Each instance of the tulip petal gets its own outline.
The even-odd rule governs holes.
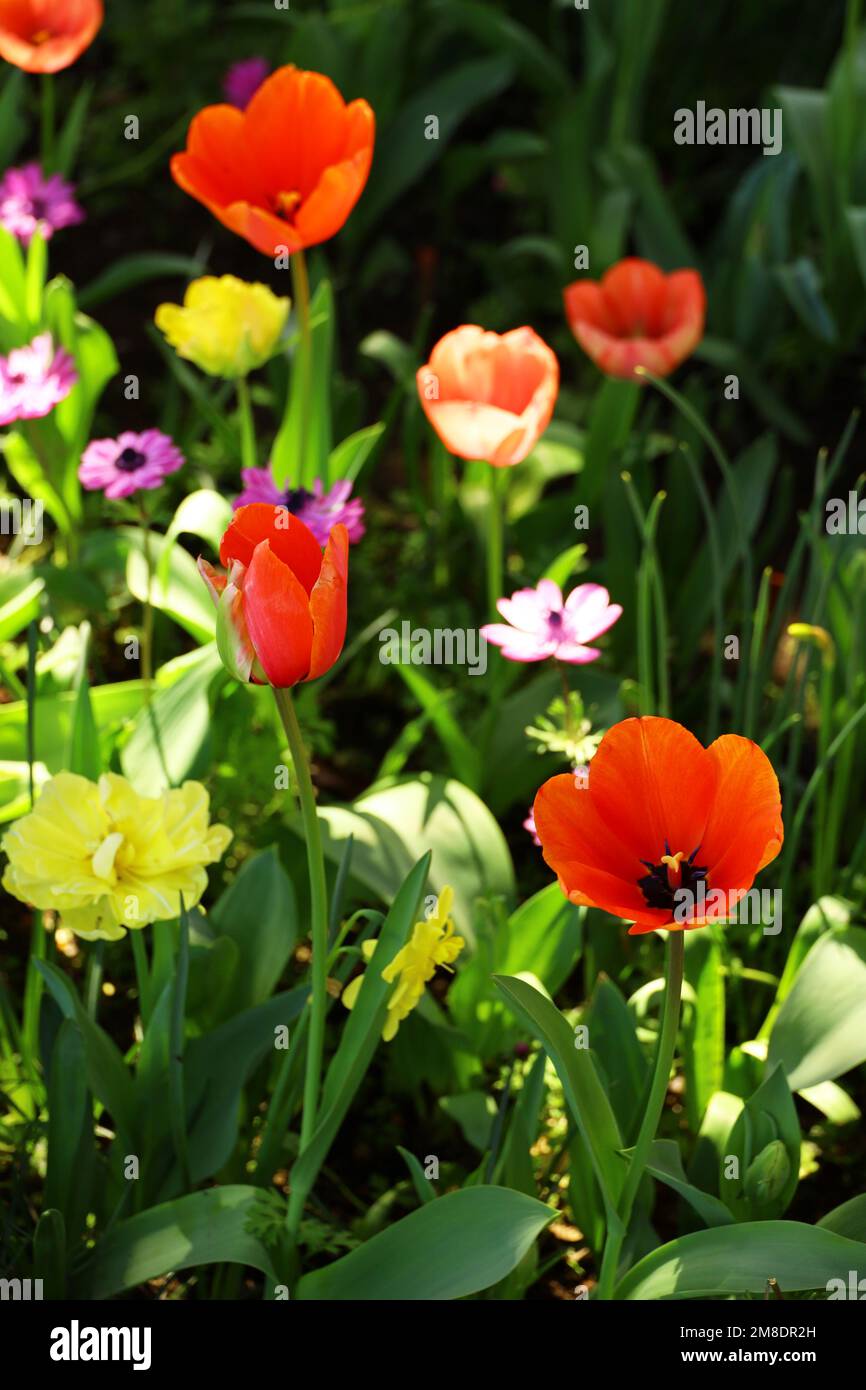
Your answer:
[[[268,541],[273,552],[294,574],[309,596],[319,576],[322,564],[322,552],[310,529],[285,507],[262,503],[252,503],[237,509],[221,541],[220,562],[227,567],[235,559],[248,566],[255,550],[264,540]]]
[[[307,593],[291,569],[274,553],[269,540],[262,540],[256,547],[243,582],[243,607],[247,626],[256,654],[270,684],[277,688],[288,688],[305,678],[309,670],[313,640],[313,625]]]
[[[757,873],[777,856],[782,846],[784,836],[779,785],[774,769],[763,750],[751,740],[737,735],[724,735],[716,740],[707,751],[718,768],[718,786],[715,801],[705,829],[701,850],[702,860],[711,866],[709,881],[712,887],[726,890],[749,889]]]
[[[591,762],[589,778],[592,800],[603,822],[632,850],[637,859],[657,863],[668,844],[672,854],[681,851],[687,855],[703,844],[704,834],[718,780],[718,767],[715,759],[686,728],[671,720],[653,717],[630,718],[609,729]]]
[[[314,679],[332,667],[342,650],[345,639],[347,619],[348,534],[345,524],[338,523],[332,528],[321,563],[321,572],[311,592],[309,605],[313,626],[312,648],[308,679]]]

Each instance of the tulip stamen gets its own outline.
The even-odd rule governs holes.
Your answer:
[[[694,864],[700,846],[696,847],[687,858],[682,850],[672,854],[669,845],[665,840],[665,852],[657,864],[646,860],[639,861],[649,870],[648,874],[636,880],[648,906],[672,912],[676,905],[675,895],[683,890],[695,892],[697,883],[706,879],[707,867]]]
[[[297,190],[291,191],[280,191],[275,198],[275,207],[278,215],[288,221],[292,221],[302,202],[302,196]]]

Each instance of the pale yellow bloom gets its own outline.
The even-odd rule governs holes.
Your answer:
[[[438,966],[449,968],[465,946],[465,940],[456,933],[450,913],[453,903],[453,889],[445,885],[438,897],[435,909],[426,919],[415,924],[411,938],[382,972],[382,977],[387,983],[398,982],[388,1001],[386,1019],[382,1033],[383,1040],[390,1041],[396,1034],[400,1024],[416,1006],[423,995],[426,983],[433,977]],[[357,999],[363,977],[358,975],[343,991],[342,1002],[351,1010]],[[369,960],[376,946],[376,941],[368,941],[361,945],[365,958]]]
[[[229,275],[219,277],[203,277],[190,283],[185,293],[183,306],[164,302],[156,310],[155,323],[180,356],[191,361],[208,374],[230,378],[244,376],[267,361],[274,353],[285,325],[290,305],[289,299],[276,297],[266,285],[248,283]]]
[[[60,912],[64,927],[87,939],[119,939],[130,929],[179,916],[181,894],[187,908],[199,903],[208,882],[205,866],[220,859],[233,835],[224,825],[209,824],[209,797],[201,783],[190,781],[155,798],[139,796],[125,778],[109,772],[96,782],[62,771],[45,785],[32,812],[19,819],[4,836],[1,847],[9,857],[2,885],[16,897],[40,909]]]

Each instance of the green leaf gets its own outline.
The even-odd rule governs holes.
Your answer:
[[[724,1145],[725,1153],[720,1160],[719,1191],[732,1212],[740,1220],[777,1218],[782,1215],[792,1199],[798,1183],[801,1137],[800,1128],[792,1096],[782,1066],[775,1065],[755,1092],[746,1101]],[[739,1159],[739,1178],[730,1179],[725,1170],[730,1155]],[[787,1162],[775,1150],[780,1142],[784,1146]]]
[[[179,679],[164,687],[155,689],[150,700],[137,714],[131,735],[121,751],[122,770],[142,795],[158,795],[171,786],[176,786],[196,773],[209,748],[211,712],[210,692],[213,684],[225,678],[216,645],[212,642],[200,648]]]
[[[494,981],[515,1014],[541,1042],[554,1064],[561,1081],[570,1110],[590,1151],[594,1170],[604,1198],[609,1222],[613,1222],[617,1202],[627,1169],[621,1157],[623,1142],[614,1112],[602,1085],[590,1048],[576,1048],[574,1035],[567,1021],[552,1002],[523,979],[495,976]]]
[[[191,279],[201,276],[205,268],[204,263],[196,259],[170,253],[154,252],[150,253],[138,253],[118,259],[80,290],[78,296],[81,307],[90,310],[99,304],[126,294],[130,289],[153,280],[161,280],[170,278]]]
[[[655,1140],[651,1147],[646,1171],[676,1192],[691,1205],[708,1227],[715,1227],[732,1224],[734,1219],[729,1209],[719,1198],[707,1193],[689,1182],[683,1169],[680,1151],[676,1142],[668,1140]]]
[[[512,1271],[553,1216],[553,1210],[534,1199],[502,1187],[476,1186],[447,1194],[425,1205],[364,1243],[348,1255],[302,1278],[297,1289],[297,1299],[352,1301],[446,1300],[464,1298],[490,1287]]]
[[[808,331],[820,341],[831,345],[836,343],[839,337],[837,326],[824,298],[822,278],[812,258],[802,256],[790,264],[776,267],[776,275],[789,302]]]
[[[279,980],[297,941],[299,929],[296,898],[292,884],[281,864],[275,846],[246,859],[236,878],[212,909],[208,920],[216,936],[230,938],[237,947],[238,960],[225,1006],[232,1014],[268,999]]]
[[[68,752],[77,697],[73,692],[62,692],[56,695],[39,698],[35,703],[35,747],[37,758],[53,774],[68,768]],[[107,764],[115,738],[122,725],[138,711],[143,699],[143,682],[131,681],[96,687],[90,690],[90,700],[99,735],[102,761]],[[26,746],[27,702],[22,700],[0,706],[0,758],[16,760]]]
[[[323,1087],[318,1125],[309,1143],[296,1160],[291,1171],[291,1187],[306,1193],[310,1191],[380,1041],[392,985],[382,979],[382,971],[393,959],[405,943],[417,919],[421,898],[430,868],[430,855],[425,854],[407,876],[395,896],[378,938],[375,951],[366,968],[358,997],[343,1027],[338,1048],[328,1068]]]
[[[639,1128],[649,1075],[647,1060],[638,1040],[633,1015],[617,986],[604,974],[598,980],[587,1012],[583,1020],[588,1028],[594,1058],[606,1083],[606,1089],[622,1133],[631,1141]]]
[[[817,1224],[821,1227],[849,1239],[866,1242],[866,1194],[859,1194],[827,1213]]]
[[[479,789],[480,768],[481,764],[480,751],[462,731],[460,723],[449,707],[452,692],[438,688],[418,667],[401,661],[396,663],[396,669],[434,728],[445,752],[453,775],[475,791]]]
[[[444,1096],[439,1099],[439,1105],[459,1127],[468,1143],[481,1152],[485,1152],[490,1146],[492,1131],[497,1112],[497,1106],[491,1095],[475,1090],[451,1096]]]
[[[835,930],[821,937],[812,948],[800,968],[776,1018],[769,1040],[768,1067],[782,1063],[792,1090],[800,1090],[840,1076],[866,1059],[866,929],[849,927]]]
[[[282,1202],[258,1188],[235,1185],[207,1189],[149,1209],[119,1224],[103,1234],[88,1265],[73,1284],[72,1296],[79,1299],[104,1300],[165,1274],[212,1263],[235,1263],[255,1268],[276,1280],[271,1253],[258,1237],[246,1228],[252,1217],[262,1216],[275,1223],[281,1218]]]
[[[57,1209],[63,1215],[66,1229],[74,1238],[81,1232],[88,1207],[88,1168],[93,1155],[92,1105],[88,1094],[85,1045],[81,1030],[76,1021],[67,1017],[60,1026],[52,1052],[48,1089],[48,1150],[44,1207]]]
[[[509,58],[498,55],[460,64],[424,87],[404,105],[378,143],[376,158],[369,184],[362,201],[355,213],[356,231],[370,227],[396,199],[405,193],[441,155],[458,126],[472,110],[500,93],[513,80],[514,66]],[[425,138],[425,123],[432,112],[438,118],[438,139]]]
[[[75,698],[67,761],[68,770],[93,781],[97,781],[103,769],[98,732],[93,712],[87,675],[87,656],[89,648],[90,624],[83,624],[79,665],[76,679]]]
[[[430,883],[437,894],[446,883],[455,889],[454,914],[460,933],[472,941],[473,904],[477,896],[500,894],[510,901],[514,893],[513,865],[502,831],[483,802],[470,789],[455,780],[429,773],[378,783],[349,807],[324,807],[319,812],[326,854],[337,863],[342,857],[344,843],[350,834],[354,837],[352,875],[386,902],[390,901],[418,858],[431,850]]]
[[[51,963],[34,959],[35,965],[42,975],[64,1018],[75,1021],[83,1040],[85,1063],[88,1083],[94,1094],[108,1110],[124,1143],[132,1145],[136,1131],[136,1114],[132,1079],[117,1048],[108,1035],[91,1020],[82,1006],[71,982]],[[134,1147],[127,1151],[135,1152]]]
[[[777,1280],[782,1294],[825,1289],[830,1279],[842,1278],[847,1282],[849,1271],[862,1263],[862,1246],[831,1231],[797,1222],[761,1221],[700,1231],[672,1241],[642,1259],[628,1273],[615,1291],[615,1299],[652,1301],[672,1298],[681,1299],[765,1293],[769,1278]]]
[[[163,540],[156,571],[158,583],[165,592],[170,582],[172,549],[179,535],[189,533],[208,541],[213,551],[218,554],[222,537],[232,519],[233,511],[231,505],[225,497],[211,489],[201,489],[188,494],[180,503]]]
[[[44,579],[34,576],[30,568],[19,568],[0,576],[0,642],[5,642],[17,637],[30,622],[38,618],[40,613],[40,598],[45,586]]]
[[[85,122],[95,85],[93,81],[85,81],[79,87],[70,105],[58,137],[53,155],[53,170],[66,178],[71,176],[81,141]]]
[[[351,434],[332,450],[328,464],[328,477],[331,484],[341,480],[349,480],[354,484],[365,464],[377,445],[385,430],[386,426],[384,422],[379,422]]]
[[[330,402],[333,344],[335,330],[334,297],[330,281],[324,278],[317,286],[310,303],[311,339],[310,389],[307,401],[303,403],[304,373],[300,366],[303,342],[296,348],[283,418],[271,452],[271,470],[277,486],[304,487],[310,489],[317,478],[328,485],[328,462],[331,451],[331,413]],[[305,403],[306,407],[306,458],[301,458],[301,432]]]
[[[694,993],[694,1003],[686,1011],[684,1024],[686,1091],[687,1107],[690,1129],[698,1131],[710,1097],[723,1085],[725,1050],[725,999],[721,952],[718,944],[709,932],[688,932],[686,936],[685,978]]]

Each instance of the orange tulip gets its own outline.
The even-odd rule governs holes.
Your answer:
[[[658,376],[666,376],[691,354],[703,336],[707,297],[698,271],[682,270],[666,275],[652,263],[634,257],[622,260],[606,272],[599,283],[585,278],[572,284],[564,290],[565,310],[571,329],[582,348],[603,372],[614,377],[632,378],[639,366]]]
[[[102,23],[104,15],[102,0],[0,0],[0,57],[20,68],[33,73],[52,73],[70,66],[91,43]]]
[[[556,775],[540,788],[534,804],[534,822],[546,862],[557,873],[562,890],[572,902],[595,907],[634,922],[630,934],[641,934],[658,928],[689,929],[726,918],[751,886],[757,873],[776,857],[783,843],[780,791],[774,770],[760,747],[747,738],[725,734],[705,749],[685,727],[662,717],[629,718],[608,730],[589,766],[589,775],[578,788],[573,774]]]
[[[186,151],[172,156],[171,175],[181,188],[206,206],[221,222],[264,253],[273,256],[285,247],[289,254],[325,241],[341,229],[364,188],[371,166],[374,136],[374,114],[365,100],[356,100],[347,105],[329,77],[288,66],[278,69],[258,87],[245,110],[224,104],[206,107],[195,116],[189,128]]]
[[[484,460],[499,468],[518,464],[532,451],[551,419],[559,387],[559,365],[553,352],[530,327],[522,327],[500,335],[466,324],[446,334],[434,347],[427,365],[418,370],[416,377],[421,403],[428,419],[449,452],[463,458]]]
[[[286,688],[323,675],[338,659],[345,639],[347,611],[348,531],[341,522],[332,527],[324,554],[309,528],[285,507],[257,502],[237,509],[221,540],[220,561],[230,571],[224,576],[200,557],[198,565],[217,607],[217,643],[223,662],[237,679]]]

